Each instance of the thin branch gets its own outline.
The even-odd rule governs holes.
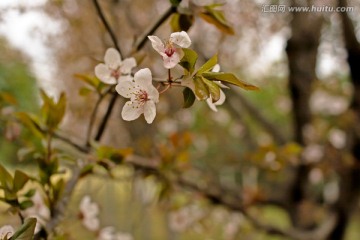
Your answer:
[[[111,115],[113,109],[115,105],[118,95],[118,93],[116,92],[114,92],[111,97],[111,99],[108,106],[107,110],[99,126],[98,131],[95,138],[95,141],[99,141],[101,138],[104,132],[108,121]]]
[[[118,50],[121,56],[122,56],[121,50],[118,44],[118,42],[116,36],[114,32],[110,26],[110,25],[106,19],[104,14],[97,0],[93,0],[93,3],[100,18],[102,22],[110,36],[116,49]]]
[[[237,92],[236,95],[237,98],[252,117],[271,135],[277,144],[282,145],[286,143],[287,141],[286,139],[276,126],[271,122],[254,106],[244,97],[241,93]]]
[[[167,10],[153,25],[148,28],[135,44],[134,48],[134,52],[138,51],[143,48],[147,40],[147,36],[148,36],[154,33],[171,15],[177,11],[177,8],[172,6],[168,9]]]

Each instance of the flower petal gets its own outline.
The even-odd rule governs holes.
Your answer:
[[[134,78],[135,84],[139,86],[141,88],[148,88],[149,85],[152,85],[152,76],[151,72],[149,68],[143,68],[145,69],[140,69],[139,71],[135,73]]]
[[[206,99],[206,101],[211,110],[215,111],[216,113],[218,111],[216,105],[212,102],[212,98],[210,97]]]
[[[155,102],[150,100],[151,101],[147,101],[144,106],[144,115],[145,119],[149,125],[150,124],[153,122],[153,121],[156,115],[156,109]]]
[[[144,110],[143,106],[139,106],[136,102],[127,101],[129,102],[126,102],[122,110],[122,118],[127,121],[131,121],[136,119],[142,114]]]
[[[118,83],[125,81],[132,81],[133,83],[133,77],[130,75],[126,75],[124,76],[120,76],[118,80]]]
[[[121,58],[120,54],[117,50],[113,48],[108,48],[105,54],[104,61],[107,66],[112,69],[116,69],[120,66],[121,62]]]
[[[183,32],[175,32],[170,35],[170,42],[174,43],[179,46],[183,48],[186,48],[190,46],[191,45],[191,41],[188,35],[185,31],[181,31]]]
[[[146,90],[146,91],[148,94],[148,98],[156,103],[160,102],[159,101],[159,93],[157,89],[152,85],[150,85]]]
[[[171,57],[165,56],[163,57],[164,63],[164,67],[168,69],[174,68],[179,62],[180,62],[181,58],[180,52],[176,51]]]
[[[126,80],[120,82],[116,85],[115,89],[120,95],[126,98],[131,98],[131,96],[135,89],[136,89],[135,86],[134,82]]]
[[[117,82],[117,80],[113,77],[111,75],[111,71],[106,65],[101,63],[102,64],[98,64],[95,68],[95,73],[96,77],[100,79],[100,81],[101,81],[107,84],[116,84]]]
[[[130,74],[132,69],[133,68],[138,65],[137,64],[135,58],[131,57],[132,58],[128,58],[124,59],[124,60],[121,64],[120,70],[121,68],[121,73],[126,74]]]
[[[226,96],[224,92],[220,89],[220,96],[219,100],[214,103],[214,104],[218,106],[223,104],[225,102]]]
[[[96,231],[98,230],[100,226],[100,222],[99,219],[95,218],[91,218],[93,217],[89,218],[84,218],[82,221],[83,225],[89,230],[92,231]]]
[[[220,66],[221,65],[217,64],[213,67],[212,72],[220,72]]]
[[[152,46],[159,54],[163,56],[166,55],[165,52],[165,48],[164,44],[161,40],[161,39],[156,36],[148,36],[148,37],[152,44]]]

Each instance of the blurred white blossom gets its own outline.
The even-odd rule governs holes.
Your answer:
[[[145,179],[141,178],[136,178],[134,184],[134,190],[136,195],[140,198],[141,202],[145,205],[149,204],[153,201],[156,196],[158,190],[156,181],[152,178],[149,177]]]
[[[172,230],[176,232],[182,232],[192,226],[203,217],[204,217],[204,212],[199,206],[195,205],[190,205],[171,212],[169,214],[169,225]]]
[[[312,144],[307,146],[303,149],[302,156],[306,161],[310,163],[312,162],[316,162],[320,161],[324,154],[323,146],[316,144]]]
[[[322,90],[317,90],[319,91],[315,91],[311,97],[310,102],[310,106],[312,111],[316,113],[331,115],[338,115],[344,113],[348,107],[348,101],[345,97],[335,96],[328,93]]]
[[[185,31],[181,31],[183,32],[175,32],[171,34],[169,39],[167,41],[163,42],[159,37],[155,36],[148,36],[148,37],[152,44],[152,47],[162,56],[164,63],[164,67],[168,69],[170,69],[176,66],[180,61],[184,55],[182,48],[187,48],[191,45],[191,41],[188,35]]]
[[[114,228],[115,227],[109,226],[107,227],[105,227],[100,230],[97,240],[133,240],[133,238],[131,234],[122,232],[116,232]]]
[[[15,232],[14,228],[10,225],[5,225],[0,228],[0,240],[5,239],[6,236],[7,238],[8,240],[11,236],[12,237]]]
[[[96,231],[98,230],[100,226],[100,222],[98,218],[99,211],[99,207],[97,203],[91,201],[91,197],[87,195],[82,198],[82,199],[79,206],[80,210],[82,223],[84,227],[91,231]]]
[[[346,145],[346,133],[343,131],[339,129],[333,129],[335,128],[331,129],[328,135],[328,139],[329,141],[335,148],[340,149],[344,148]]]
[[[130,80],[131,78],[130,74],[132,69],[137,65],[135,58],[127,58],[122,61],[120,53],[114,48],[108,48],[105,54],[104,63],[98,64],[95,68],[95,75],[103,82],[107,84],[116,84],[120,81],[125,80]]]
[[[26,218],[30,218],[32,217],[37,219],[37,221],[35,229],[35,233],[39,232],[41,229],[41,227],[46,225],[47,221],[49,221],[51,216],[50,215],[50,211],[48,207],[45,203],[43,197],[38,190],[37,190],[31,199],[33,203],[33,206],[22,211],[22,215]]]

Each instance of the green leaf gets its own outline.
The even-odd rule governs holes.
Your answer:
[[[190,27],[191,27],[194,21],[194,16],[189,14],[184,14],[174,13],[171,18],[170,23],[171,28],[173,32],[188,31]]]
[[[205,72],[208,72],[209,71],[217,64],[218,60],[217,54],[215,55],[211,58],[203,65],[200,67],[196,74],[197,75],[199,75]]]
[[[99,79],[95,77],[83,74],[74,74],[74,77],[77,79],[82,81],[94,89],[98,89],[100,83],[101,83]]]
[[[20,209],[23,210],[24,210],[33,206],[34,204],[32,200],[25,200],[21,202],[20,205]]]
[[[25,197],[30,198],[34,196],[36,192],[36,189],[31,189],[27,191],[24,195]]]
[[[192,50],[187,48],[183,48],[184,56],[181,60],[179,64],[191,74],[194,72],[195,66],[198,56],[196,52]]]
[[[107,159],[112,161],[113,162],[118,164],[122,162],[125,157],[131,154],[132,154],[133,150],[130,148],[119,149],[108,146],[106,146],[102,145],[104,146],[99,146],[97,149],[97,154],[98,158],[103,159]]]
[[[195,95],[191,89],[187,87],[185,89],[184,87],[183,93],[184,101],[183,108],[188,108],[192,106],[195,100]]]
[[[214,9],[218,5],[212,5],[208,6],[205,6],[205,11],[201,13],[200,14],[199,16],[207,22],[216,26],[217,28],[225,33],[232,35],[234,35],[234,30],[228,24],[224,16],[223,11]]]
[[[40,124],[37,118],[34,116],[28,113],[24,112],[19,112],[15,114],[16,118],[27,128],[31,131],[31,133],[40,138],[43,138],[44,136],[43,132],[41,130]]]
[[[209,80],[212,80],[219,81],[232,84],[237,86],[246,90],[259,90],[259,88],[255,86],[245,82],[237,78],[234,74],[230,73],[218,72],[206,72],[202,74],[203,77]]]
[[[37,218],[29,218],[27,219],[26,219],[24,224],[15,232],[11,239],[12,240],[32,240],[33,236],[34,236],[34,232],[37,220],[35,219]]]
[[[195,89],[195,93],[196,97],[200,100],[204,100],[208,98],[209,97],[209,93],[208,89],[203,81],[201,77],[195,77],[194,79]]]
[[[42,111],[45,121],[46,126],[51,130],[55,130],[59,124],[62,120],[65,113],[66,105],[66,97],[64,93],[61,93],[59,100],[57,103],[51,98],[42,90],[40,92],[43,100]]]
[[[87,87],[83,87],[79,89],[79,95],[82,96],[87,96],[94,91],[92,90]]]
[[[169,0],[172,6],[176,7],[180,5],[179,4],[181,3],[181,0]]]
[[[12,191],[13,187],[13,179],[10,173],[0,164],[0,179],[1,187],[5,190],[7,190]]]
[[[29,179],[28,175],[19,170],[16,170],[14,175],[14,179],[13,184],[14,185],[13,190],[15,192],[17,192],[23,188],[26,183],[27,183]]]
[[[202,79],[206,86],[207,86],[211,96],[213,102],[217,102],[220,98],[220,89],[219,85],[218,85],[212,81],[208,80],[204,78]]]

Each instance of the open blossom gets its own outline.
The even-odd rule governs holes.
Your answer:
[[[86,228],[91,231],[96,231],[98,230],[100,226],[100,222],[98,218],[99,211],[99,207],[96,203],[92,202],[90,196],[84,196],[81,201],[80,204],[80,217],[85,228]]]
[[[165,68],[170,69],[176,66],[180,61],[184,55],[182,48],[187,48],[191,45],[191,41],[188,35],[185,31],[181,31],[183,32],[175,32],[171,34],[169,39],[168,40],[164,42],[159,38],[156,36],[148,36],[149,39],[152,43],[152,47],[163,57],[164,65]]]
[[[31,199],[33,203],[33,206],[23,211],[22,210],[22,215],[27,218],[31,218],[32,217],[37,219],[37,221],[35,229],[35,233],[39,232],[41,229],[41,227],[46,225],[46,222],[50,220],[50,211],[48,207],[45,203],[42,196],[38,190]]]
[[[113,48],[108,48],[105,54],[104,63],[98,64],[95,68],[95,75],[103,82],[107,84],[117,84],[121,80],[127,79],[131,78],[129,74],[130,74],[132,69],[136,66],[136,60],[133,58],[127,58],[122,61],[120,54],[117,50]]]
[[[5,239],[5,236],[7,240],[8,239],[13,236],[14,232],[15,232],[14,228],[10,225],[4,225],[4,226],[0,228],[0,240]]]
[[[130,98],[130,101],[126,102],[122,110],[122,118],[127,121],[131,121],[136,119],[142,114],[144,114],[145,119],[149,124],[152,123],[156,115],[156,108],[155,104],[159,102],[159,93],[157,89],[152,85],[152,76],[151,71],[147,68],[142,69],[135,73],[133,82],[132,80],[121,81],[116,87],[116,91],[122,96],[126,98]]]
[[[224,92],[220,89],[220,98],[215,102],[213,102],[211,95],[206,100],[206,101],[208,105],[213,111],[217,112],[217,108],[216,106],[222,105],[225,101],[226,97]],[[220,66],[221,65],[217,64],[213,67],[212,72],[219,72],[220,70]],[[218,85],[221,88],[230,88],[224,85],[219,81],[214,81],[214,83]]]

